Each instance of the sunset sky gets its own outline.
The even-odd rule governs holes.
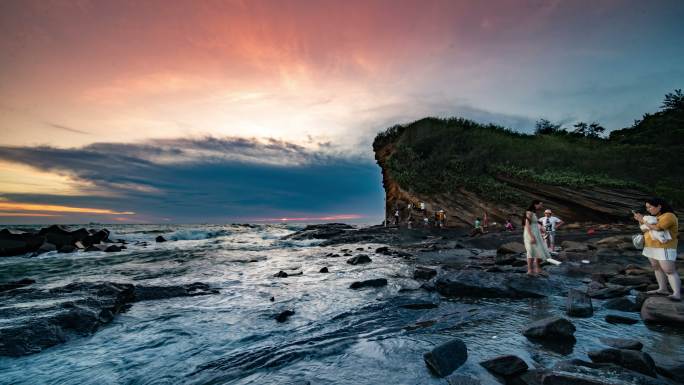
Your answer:
[[[297,220],[380,221],[383,209],[380,170],[374,163],[370,144],[378,131],[397,123],[406,123],[427,116],[461,116],[529,132],[540,117],[568,125],[579,120],[600,122],[610,130],[628,126],[645,112],[657,110],[665,93],[684,86],[684,2],[679,0],[512,1],[312,1],[148,1],[55,1],[7,0],[0,4],[0,223],[134,222],[138,223]]]

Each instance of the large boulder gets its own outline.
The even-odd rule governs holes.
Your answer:
[[[523,331],[523,335],[531,339],[549,340],[556,341],[575,341],[574,334],[576,329],[572,322],[560,317],[549,317],[530,323]]]
[[[623,349],[608,348],[608,349],[589,351],[588,354],[589,358],[594,362],[599,363],[612,363],[637,372],[645,374],[649,376],[656,377],[656,366],[651,356],[646,353],[639,351]]]
[[[199,282],[189,284],[170,286],[136,286],[134,289],[134,301],[156,300],[179,297],[189,297],[213,294],[217,294],[219,291],[210,287],[209,285]]]
[[[503,355],[484,361],[479,364],[493,374],[504,377],[511,377],[522,373],[528,370],[528,366],[525,361],[518,357],[513,355]]]
[[[58,249],[64,246],[73,245],[76,241],[70,232],[63,227],[58,225],[53,225],[39,230],[39,235],[44,236],[46,241],[55,245]]]
[[[44,243],[44,236],[30,233],[23,233],[15,234],[4,228],[0,233],[0,257],[5,256],[13,256],[25,254],[35,251]]]
[[[571,289],[568,294],[566,302],[566,315],[573,317],[591,317],[593,314],[593,308],[591,298],[585,293],[575,289]]]
[[[478,270],[463,270],[441,275],[435,280],[435,289],[444,296],[453,297],[496,298],[540,298],[562,292],[562,284],[550,279],[541,279],[529,277],[523,274],[511,273],[503,273],[493,274]]]
[[[680,328],[684,328],[684,302],[674,302],[665,297],[657,296],[653,296],[647,298],[643,303],[641,310],[641,317],[645,323],[669,325]]]
[[[465,363],[468,357],[466,344],[462,340],[458,339],[454,339],[436,347],[431,351],[424,354],[424,360],[427,366],[439,377],[446,377],[459,367]]]
[[[630,325],[638,323],[639,321],[640,320],[615,314],[609,314],[605,316],[605,321],[609,323],[616,324],[626,324]]]

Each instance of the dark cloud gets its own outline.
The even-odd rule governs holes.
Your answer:
[[[80,148],[64,149],[49,147],[0,147],[0,160],[28,165],[40,170],[63,174],[88,183],[80,196],[62,196],[37,194],[3,194],[3,198],[13,201],[57,204],[84,207],[104,207],[137,212],[137,217],[152,221],[167,218],[179,222],[219,222],[243,218],[247,219],[338,214],[358,214],[377,219],[382,217],[382,191],[379,168],[369,160],[331,156],[293,144],[272,139],[261,141],[252,139],[207,137],[198,139],[164,139],[137,144],[99,143]]]

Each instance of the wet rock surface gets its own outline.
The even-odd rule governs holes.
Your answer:
[[[569,321],[563,318],[557,317],[551,317],[539,320],[532,323],[523,330],[523,335],[531,339],[562,341],[575,340],[574,334],[576,330],[575,326]]]
[[[646,299],[641,307],[641,317],[645,323],[667,325],[684,329],[684,302],[674,302],[665,297],[659,296],[653,296]]]
[[[106,282],[79,282],[56,288],[42,290],[29,288],[0,293],[1,306],[0,319],[0,356],[21,356],[39,352],[46,348],[62,343],[77,336],[84,336],[94,333],[101,327],[111,322],[116,315],[128,309],[133,303],[141,301],[218,293],[205,284],[199,283],[176,286],[136,286],[129,284]],[[41,306],[31,306],[32,302]]]
[[[541,298],[562,292],[562,284],[555,279],[538,279],[529,277],[523,274],[509,273],[499,273],[495,274],[477,270],[465,270],[446,273],[436,278],[435,289],[444,296],[453,297],[496,298]]]

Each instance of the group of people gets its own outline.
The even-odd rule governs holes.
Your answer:
[[[677,257],[678,235],[678,219],[670,205],[664,200],[660,198],[652,198],[645,201],[644,208],[648,215],[633,211],[633,217],[638,223],[643,236],[643,256],[647,257],[654,271],[658,288],[646,293],[656,295],[664,295],[673,301],[681,301],[681,281],[675,263]],[[543,219],[538,219],[536,213],[543,208],[543,203],[539,200],[534,200],[527,209],[522,220],[524,245],[527,253],[527,274],[531,276],[544,275],[549,275],[541,269],[541,262],[551,258],[550,251],[554,250],[555,232],[563,223],[560,219],[553,217],[551,210],[545,210]],[[672,292],[668,291],[668,282]]]
[[[425,202],[420,202],[418,206],[418,211],[419,215],[422,215],[422,223],[424,227],[429,227],[433,225],[438,228],[444,228],[447,224],[447,214],[444,209],[440,209],[433,212],[432,221],[430,217]],[[416,224],[415,209],[417,208],[415,204],[410,201],[406,208],[408,213],[406,220],[407,225],[409,229],[413,228]],[[398,205],[395,206],[393,222],[395,226],[399,226],[401,219],[401,210]]]

